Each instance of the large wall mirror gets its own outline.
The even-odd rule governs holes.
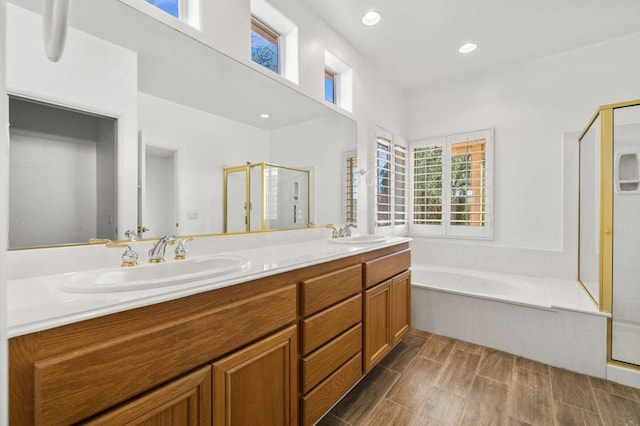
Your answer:
[[[310,171],[308,225],[345,222],[347,206],[343,196],[345,179],[344,154],[356,148],[356,124],[351,119],[281,83],[278,76],[271,77],[237,61],[118,0],[85,0],[72,3],[65,52],[58,64],[48,61],[42,49],[42,0],[11,0],[7,8],[7,85],[11,101],[11,169],[10,243],[11,249],[87,242],[89,238],[123,238],[124,231],[142,226],[149,228],[142,238],[151,238],[166,234],[195,235],[223,233],[224,229],[224,168],[251,163],[268,163]],[[37,187],[37,179],[47,179],[48,188]],[[50,129],[30,125],[51,122]],[[43,165],[49,167],[48,173],[58,180],[44,176]],[[27,152],[38,152],[40,164]],[[33,203],[24,203],[26,193]],[[104,142],[110,136],[111,145]]]

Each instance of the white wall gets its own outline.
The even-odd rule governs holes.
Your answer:
[[[7,289],[6,285],[7,275],[8,223],[9,164],[9,134],[7,125],[8,121],[8,99],[6,95],[6,64],[5,60],[6,46],[6,32],[0,29],[0,163],[0,425],[8,424],[8,358],[6,324]],[[0,1],[0,21],[2,28],[6,28],[6,5],[5,1]]]
[[[118,154],[120,158],[118,169],[118,191],[123,201],[118,206],[118,219],[120,236],[127,229],[135,229],[137,174],[137,59],[134,53],[76,30],[69,29],[63,58],[57,63],[50,62],[43,53],[41,16],[9,3],[7,7],[7,89],[10,93],[91,112],[118,119]],[[101,81],[99,86],[94,81]],[[93,78],[87,79],[88,74]]]
[[[408,124],[407,135],[409,140],[473,130],[490,127],[495,127],[495,240],[490,242],[470,242],[489,246],[551,251],[560,256],[563,249],[563,193],[566,198],[575,187],[563,187],[563,132],[581,130],[598,106],[637,98],[640,91],[640,55],[637,46],[640,41],[640,34],[634,34],[488,73],[410,93],[407,97]],[[486,251],[491,256],[500,256],[504,251]],[[482,252],[476,251],[476,256],[483,256]]]
[[[147,144],[178,150],[179,166],[179,177],[180,233],[185,234],[205,234],[222,232],[223,220],[223,171],[225,167],[243,165],[247,162],[269,161],[269,136],[267,131],[145,94],[141,92],[138,97],[139,113],[138,111],[139,125]]]

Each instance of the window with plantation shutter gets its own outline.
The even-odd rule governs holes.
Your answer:
[[[407,150],[404,146],[394,145],[393,168],[393,191],[394,201],[392,210],[393,212],[393,225],[405,225],[407,222],[407,191],[406,187],[407,183]]]
[[[442,199],[442,164],[443,146],[441,145],[421,146],[413,147],[413,224],[430,225],[441,225],[442,221],[443,208]]]
[[[379,136],[376,140],[376,226],[383,227],[391,225],[391,210],[392,204],[391,191],[392,187],[391,178],[392,165],[391,148],[391,141]]]
[[[491,202],[493,157],[492,152],[492,130],[479,131],[420,141],[410,143],[412,172],[411,198],[412,204],[411,233],[418,235],[434,235],[479,238],[491,238],[492,234]]]
[[[393,235],[406,234],[408,221],[408,151],[401,138],[397,137],[392,141],[391,134],[387,136],[377,136],[376,141],[375,162],[376,160],[375,175],[375,226],[382,233]]]
[[[345,175],[344,193],[345,199],[345,223],[357,223],[357,212],[358,190],[358,170],[357,157],[355,152],[349,152],[344,155]]]

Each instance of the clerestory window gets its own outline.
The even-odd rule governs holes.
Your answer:
[[[276,73],[281,74],[282,55],[281,52],[281,35],[256,17],[252,17],[251,22],[251,59],[255,62]]]

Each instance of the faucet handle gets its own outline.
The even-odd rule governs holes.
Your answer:
[[[106,247],[111,248],[120,248],[124,247],[126,249],[122,255],[122,262],[121,267],[132,267],[138,265],[137,258],[138,260],[138,255],[132,248],[129,244],[121,242],[113,242],[109,241],[106,245]]]
[[[126,244],[125,245],[125,251],[122,255],[122,262],[121,266],[124,267],[130,267],[137,266],[138,264],[137,260],[138,258],[138,254],[132,249],[130,245]]]
[[[333,230],[332,231],[332,239],[335,239],[339,237],[339,232],[340,234],[339,228],[340,227],[332,224],[327,224],[329,225],[325,225],[322,227]]]
[[[124,235],[125,235],[125,238],[131,242],[134,242],[140,240],[139,234],[134,230],[127,230]]]
[[[188,250],[186,246],[186,241],[191,241],[195,238],[193,236],[189,236],[180,239],[175,250],[175,260],[185,260],[187,257]]]
[[[357,224],[353,223],[348,223],[344,225],[344,234],[346,237],[350,237],[351,235],[351,228],[357,228]]]

